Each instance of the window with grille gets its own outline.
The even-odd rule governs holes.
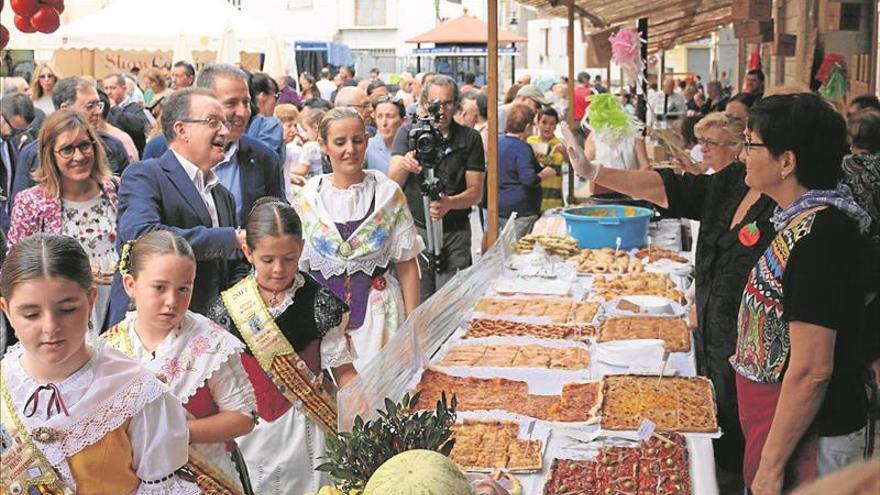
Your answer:
[[[386,25],[386,0],[355,0],[355,25],[360,26],[382,26]]]

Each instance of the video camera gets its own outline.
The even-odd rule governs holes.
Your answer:
[[[422,167],[431,168],[436,168],[444,155],[445,149],[445,140],[436,123],[442,118],[440,101],[436,99],[429,103],[426,116],[412,115],[412,126],[408,135],[408,149],[415,152],[415,157]]]
[[[440,101],[436,99],[428,104],[427,115],[423,116],[416,114],[412,115],[412,126],[408,134],[408,149],[414,152],[415,158],[423,168],[420,174],[420,189],[422,197],[428,248],[427,259],[432,270],[439,272],[443,270],[443,231],[442,220],[433,220],[430,216],[430,202],[439,200],[444,187],[442,181],[436,176],[435,172],[447,151],[447,142],[444,138],[437,124],[442,117]]]

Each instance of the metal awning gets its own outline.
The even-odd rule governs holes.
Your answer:
[[[704,38],[721,27],[732,22],[731,15],[731,0],[620,0],[616,1],[600,0],[575,0],[575,11],[597,28],[608,27],[634,23],[638,18],[648,18],[649,34],[649,52],[653,52]],[[561,17],[567,17],[567,0],[517,0],[520,4],[532,7],[544,14]]]

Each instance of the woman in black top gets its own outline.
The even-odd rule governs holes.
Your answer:
[[[695,263],[697,326],[694,341],[699,373],[710,378],[715,386],[719,423],[724,436],[714,441],[716,463],[731,475],[730,488],[721,480],[722,492],[742,493],[741,477],[744,440],[740,429],[733,369],[727,359],[734,353],[737,334],[736,323],[739,304],[748,273],[775,234],[769,220],[776,205],[768,198],[750,189],[744,182],[745,167],[737,158],[742,146],[744,121],[714,112],[697,124],[695,131],[704,155],[704,168],[716,170],[714,175],[676,175],[669,170],[651,171],[631,171],[607,168],[587,161],[569,132],[564,128],[568,153],[574,153],[573,164],[578,172],[603,186],[656,204],[665,217],[686,218],[700,221]]]

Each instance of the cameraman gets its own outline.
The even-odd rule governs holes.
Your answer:
[[[434,219],[443,219],[443,250],[440,274],[432,271],[423,257],[419,257],[421,276],[421,301],[425,300],[446,283],[459,270],[471,265],[471,235],[468,215],[472,206],[481,203],[485,168],[483,144],[479,133],[473,129],[459,125],[453,119],[459,100],[459,91],[453,79],[443,75],[436,75],[424,84],[421,94],[419,112],[426,112],[430,102],[438,101],[440,106],[440,120],[434,123],[444,138],[444,153],[434,173],[442,180],[443,190],[440,199],[430,203],[430,216]],[[422,167],[415,157],[414,151],[409,151],[408,138],[413,122],[407,122],[397,131],[391,150],[392,156],[388,176],[400,184],[403,189],[420,235],[427,241],[427,235],[420,184]]]

